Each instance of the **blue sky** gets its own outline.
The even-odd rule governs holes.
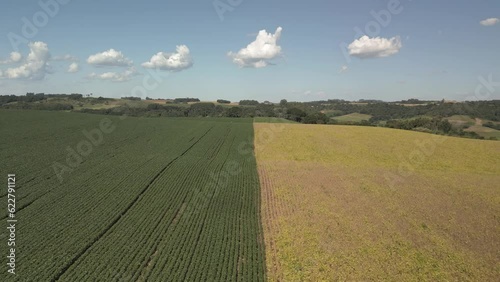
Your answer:
[[[180,1],[126,1],[40,0],[50,4],[52,16],[36,1],[7,0],[0,3],[0,94],[23,94],[27,92],[66,93],[91,93],[95,96],[117,97],[142,95],[157,98],[197,97],[203,100],[226,99],[236,101],[241,99],[306,101],[328,99],[371,99],[398,100],[411,98],[463,100],[474,95],[480,77],[500,82],[500,22],[500,1],[414,1],[406,0],[322,1],[232,0]],[[499,90],[482,97],[499,100]],[[26,20],[36,28],[36,33],[26,27]],[[373,13],[391,17],[377,20]],[[73,72],[67,72],[71,63]]]

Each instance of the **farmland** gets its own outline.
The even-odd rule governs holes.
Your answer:
[[[16,277],[2,271],[1,281],[158,281],[167,280],[186,281],[215,281],[219,280],[262,281],[266,278],[263,236],[260,220],[260,203],[259,180],[251,147],[253,132],[252,119],[216,119],[180,118],[156,119],[93,115],[64,112],[56,112],[4,110],[0,114],[2,174],[15,173],[17,184],[16,194],[18,227],[16,266]],[[5,191],[0,194],[2,205],[7,202]],[[2,211],[2,221],[7,217]]]
[[[475,140],[384,128],[332,125],[304,125],[277,118],[145,118],[65,112],[2,110],[0,116],[2,173],[16,173],[17,242],[16,277],[3,272],[0,281],[165,281],[247,281],[414,280],[464,280],[491,281],[500,274],[498,264],[500,199],[498,193],[500,178],[500,149],[497,141]],[[0,195],[2,204],[7,202],[7,194],[5,190]],[[3,207],[2,221],[8,216]]]
[[[494,281],[499,277],[498,252],[500,247],[499,228],[500,200],[498,191],[500,180],[500,148],[497,141],[472,140],[381,128],[287,124],[254,124],[256,157],[261,181],[262,211],[266,249],[267,276],[272,281],[365,281],[369,280],[394,281]]]
[[[455,116],[448,117],[447,120],[455,127],[464,127],[466,128],[470,126],[475,124],[475,120],[467,116],[461,115],[453,115]]]
[[[345,122],[360,122],[364,120],[368,121],[372,116],[370,115],[356,113],[352,113],[346,115],[334,117],[332,118],[338,121]]]
[[[254,122],[257,123],[296,123],[296,122],[288,120],[283,118],[267,117],[256,117],[255,119],[254,117]]]

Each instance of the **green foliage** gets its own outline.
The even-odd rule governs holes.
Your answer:
[[[286,119],[287,119],[298,122],[302,122],[305,116],[306,118],[307,114],[307,113],[299,108],[293,107],[294,108],[289,108],[286,113]]]
[[[496,124],[490,121],[485,123],[484,122],[483,126],[494,129],[499,130],[500,130],[500,123],[496,123]]]
[[[126,100],[137,101],[141,101],[141,98],[139,97],[135,97],[131,96],[129,97],[121,97],[121,99]]]
[[[255,100],[241,100],[239,103],[240,106],[246,105],[249,106],[254,106],[259,105],[259,102]]]
[[[192,104],[189,108],[186,114],[190,117],[195,117],[199,116],[204,117],[211,116],[215,116],[215,112],[216,106],[212,103],[195,103],[197,104]]]
[[[217,103],[224,104],[230,104],[231,102],[232,101],[222,99],[218,99],[217,102]]]
[[[399,101],[398,103],[403,104],[425,104],[432,103],[432,101],[418,100],[420,99],[411,98],[411,99]]]
[[[500,100],[484,101],[472,101],[457,103],[447,103],[426,101],[426,103],[413,103],[421,105],[413,106],[406,106],[399,102],[368,102],[365,104],[359,104],[341,100],[330,100],[326,101],[319,101],[300,103],[293,103],[293,106],[299,107],[303,110],[313,111],[332,110],[342,111],[344,114],[357,113],[365,114],[373,116],[371,122],[394,119],[404,119],[413,118],[419,116],[446,117],[456,115],[464,115],[495,121],[500,121]]]
[[[195,102],[199,102],[201,101],[197,98],[175,98],[174,101],[174,103],[184,103]]]
[[[452,129],[452,125],[446,120],[442,120],[439,118],[415,118],[417,119],[397,120],[391,120],[387,121],[386,126],[387,127],[400,129],[411,130],[418,128],[425,128],[430,130],[434,132],[438,132],[449,133]]]
[[[3,108],[6,109],[14,109],[33,110],[37,110],[58,111],[64,111],[73,110],[73,106],[72,104],[62,103],[35,103],[17,102],[19,103],[4,105]]]
[[[226,117],[241,117],[242,115],[242,109],[239,107],[232,107],[226,110]]]
[[[303,123],[310,124],[327,124],[329,120],[329,119],[325,114],[321,113],[311,113],[313,114],[309,114],[303,118]]]

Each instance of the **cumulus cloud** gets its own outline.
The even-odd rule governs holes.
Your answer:
[[[79,61],[77,60],[79,59],[74,56],[67,54],[66,55],[56,56],[52,57],[51,60],[54,61]]]
[[[70,64],[67,71],[69,73],[75,73],[79,71],[79,64],[75,62],[74,62]]]
[[[389,39],[385,38],[377,37],[371,38],[365,35],[358,39],[352,42],[348,47],[349,51],[349,55],[356,57],[363,58],[378,58],[387,57],[396,54],[402,48],[402,44],[399,36],[394,37]]]
[[[500,19],[498,18],[490,18],[480,21],[480,24],[484,26],[492,26],[500,22]]]
[[[124,56],[121,52],[113,49],[109,49],[109,50],[89,56],[87,60],[87,63],[92,65],[99,66],[130,66],[132,65],[132,61]]]
[[[11,52],[9,58],[7,60],[1,61],[0,60],[0,64],[8,64],[20,62],[22,58],[22,55],[18,52]]]
[[[281,35],[282,30],[279,26],[274,34],[269,33],[265,30],[260,30],[256,38],[256,40],[247,45],[248,46],[240,50],[236,53],[230,52],[229,51],[227,55],[231,58],[233,62],[240,67],[247,67],[260,68],[265,67],[269,65],[271,60],[281,55],[282,47],[277,45]]]
[[[185,45],[176,46],[176,52],[172,53],[159,52],[151,57],[150,61],[142,63],[143,68],[157,69],[156,68],[163,70],[172,71],[180,71],[189,68],[193,65],[193,61],[191,57],[189,48]]]
[[[139,75],[134,67],[130,67],[125,71],[120,73],[116,72],[107,72],[100,74],[92,73],[87,76],[91,79],[106,80],[114,82],[123,82],[131,80],[133,76]]]
[[[10,56],[10,60],[13,62],[18,62],[22,59],[22,55],[18,52],[11,52]]]
[[[49,74],[49,66],[48,62],[50,59],[50,55],[48,47],[46,43],[42,42],[30,42],[28,45],[30,49],[30,53],[28,55],[26,59],[20,66],[13,68],[9,68],[5,70],[1,73],[0,77],[12,79],[23,79],[36,80],[43,79],[48,72]],[[16,52],[12,52],[9,60],[20,62],[22,57],[22,55]]]

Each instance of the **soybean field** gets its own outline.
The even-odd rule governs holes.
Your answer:
[[[2,174],[16,173],[16,214],[17,224],[15,277],[2,270],[0,281],[262,281],[266,279],[265,248],[260,217],[260,195],[259,180],[253,150],[253,125],[251,119],[178,118],[161,119],[92,115],[66,112],[12,111],[0,111],[0,149]],[[2,221],[7,220],[6,189],[1,189]],[[2,228],[1,237],[6,241],[8,229]],[[2,256],[8,253],[7,245],[2,242]]]

